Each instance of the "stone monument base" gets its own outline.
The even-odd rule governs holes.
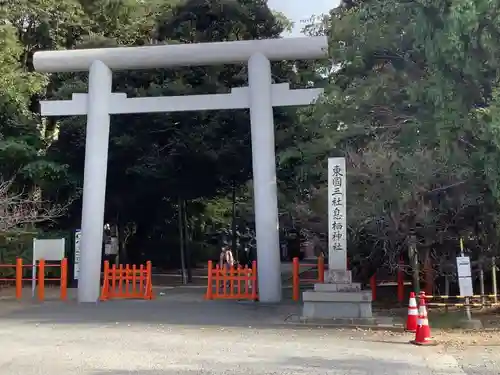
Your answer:
[[[314,284],[314,290],[303,292],[303,307],[302,318],[307,319],[368,319],[372,318],[372,296],[371,291],[362,291],[360,283],[352,283],[351,271],[341,270],[329,270],[325,272],[325,284]]]

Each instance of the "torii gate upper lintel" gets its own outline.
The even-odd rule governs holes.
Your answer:
[[[100,274],[110,121],[110,114],[250,108],[253,174],[259,287],[259,299],[263,302],[279,302],[281,298],[281,277],[275,155],[273,106],[310,105],[323,93],[321,89],[290,90],[288,84],[272,84],[270,60],[290,60],[322,58],[326,56],[327,37],[302,37],[294,38],[140,47],[126,47],[98,49],[36,52],[34,56],[35,70],[43,72],[54,72],[89,71],[89,85],[88,94],[74,94],[71,100],[41,101],[41,115],[49,116],[87,115],[82,220],[82,230],[78,298],[79,302],[96,302],[99,297]],[[248,87],[234,88],[228,94],[135,98],[127,98],[125,93],[112,93],[112,70],[160,68],[164,67],[244,63],[248,62]]]

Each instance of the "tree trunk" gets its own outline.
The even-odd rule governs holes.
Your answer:
[[[420,291],[420,276],[419,261],[417,248],[416,243],[416,238],[414,235],[410,235],[408,241],[408,255],[412,271],[412,279],[413,289],[417,295]]]
[[[183,201],[179,196],[178,203],[178,212],[179,234],[180,256],[181,266],[181,270],[182,284],[186,285],[187,281],[186,274],[185,260],[184,235],[183,210]]]
[[[233,179],[232,188],[232,221],[231,225],[232,237],[232,250],[233,254],[235,254],[236,261],[239,261],[239,253],[237,247],[237,237],[236,216],[236,188],[234,180]]]
[[[432,295],[434,290],[434,279],[433,264],[431,256],[431,252],[430,248],[427,248],[425,252],[423,264],[424,264],[424,269],[425,287],[425,291],[427,295]]]
[[[116,224],[118,225],[118,232],[119,248],[117,260],[117,264],[128,264],[128,255],[125,240],[126,242],[125,227],[125,226],[120,224]]]
[[[185,261],[187,272],[187,282],[192,284],[192,280],[191,247],[191,240],[190,229],[187,218],[188,216],[187,210],[188,208],[188,202],[185,200],[182,201],[183,205],[182,209],[183,217],[184,239],[185,257]]]

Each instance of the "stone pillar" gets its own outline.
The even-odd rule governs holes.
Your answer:
[[[88,92],[84,179],[82,218],[81,226],[82,230],[81,237],[80,271],[78,285],[78,302],[97,302],[99,298],[102,255],[102,247],[106,183],[110,124],[109,103],[112,86],[112,72],[102,61],[94,61],[91,66],[89,72],[89,85]]]
[[[256,53],[249,58],[248,67],[252,153],[254,198],[256,233],[259,297],[260,302],[280,302],[282,297],[281,280],[281,268],[279,244],[279,229],[277,196],[275,146],[273,109],[272,105],[271,70],[270,61],[261,53]]]
[[[328,231],[329,235],[328,244],[328,261],[329,269],[343,271],[347,270],[347,237],[346,202],[346,185],[347,181],[346,176],[346,167],[345,158],[342,157],[328,158],[328,219],[329,227]]]
[[[352,282],[351,270],[347,270],[347,253],[346,186],[347,182],[346,175],[346,166],[344,158],[329,158],[328,163],[328,203],[329,229],[328,248],[329,257],[328,262],[329,268],[325,273],[325,283],[315,285],[313,291],[307,291],[303,293],[303,317],[307,319],[358,319],[366,323],[366,319],[372,319],[371,296],[371,291],[361,291],[361,284]]]

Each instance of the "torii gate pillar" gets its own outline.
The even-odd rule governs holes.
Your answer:
[[[87,118],[85,152],[83,197],[81,228],[82,232],[80,260],[80,268],[78,288],[78,301],[83,302],[96,302],[99,298],[99,285],[101,278],[102,248],[106,186],[110,124],[109,103],[111,99],[112,81],[112,72],[105,64],[98,60],[92,63],[89,70],[89,82],[87,108]],[[98,284],[93,280],[99,280]]]
[[[270,60],[294,60],[326,57],[327,37],[312,37],[175,45],[109,48],[82,50],[36,52],[34,56],[35,69],[42,72],[62,72],[89,71],[89,94],[74,94],[71,101],[41,101],[41,114],[48,116],[75,115],[87,115],[81,247],[78,298],[79,302],[97,302],[99,297],[100,274],[110,122],[110,114],[246,108],[250,109],[258,273],[259,298],[261,302],[279,302],[281,298],[281,274],[279,244],[279,235],[273,107],[281,105],[309,105],[322,93],[321,89],[290,90],[287,84],[272,84]],[[112,70],[158,68],[163,67],[230,64],[248,63],[249,88],[234,88],[230,94],[199,95],[176,97],[128,98],[124,94],[112,93]]]
[[[282,293],[281,278],[281,266],[279,246],[279,228],[275,150],[275,135],[272,99],[272,79],[270,62],[263,54],[259,53],[251,56],[248,62],[248,76],[250,100],[250,113],[253,175],[254,203],[256,233],[259,297],[260,301],[276,302],[280,301]]]

